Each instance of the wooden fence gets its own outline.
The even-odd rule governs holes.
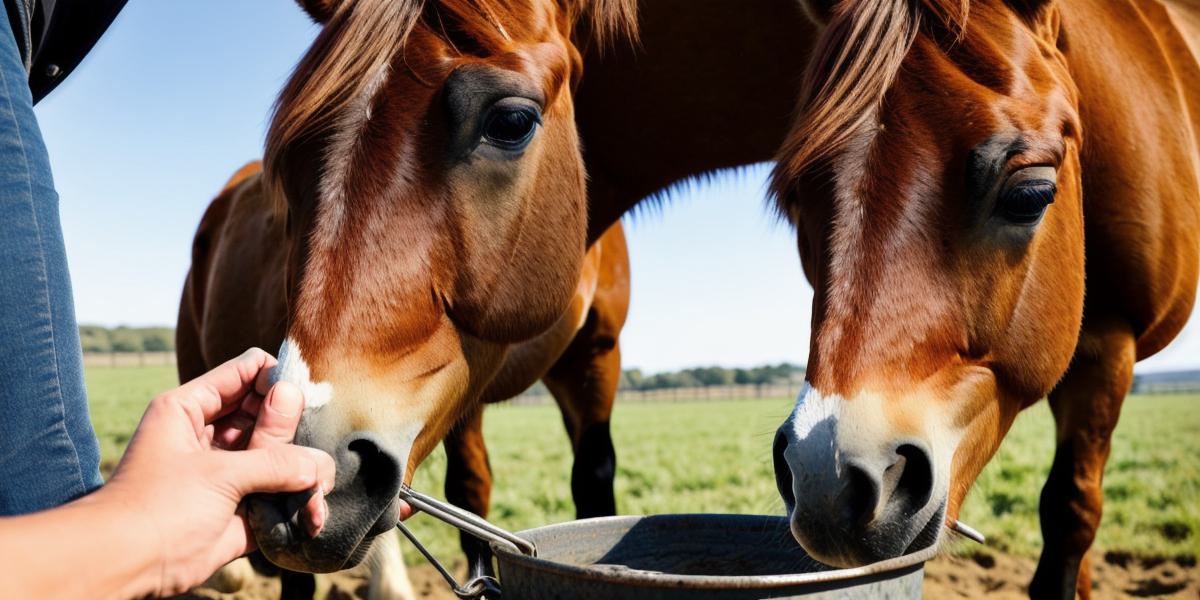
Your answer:
[[[1200,392],[1200,369],[1157,372],[1136,374],[1134,378],[1131,391],[1135,394],[1175,394]]]
[[[114,352],[110,353],[98,352],[84,352],[83,357],[85,367],[119,367],[142,366],[158,366],[175,365],[176,357],[175,352]]]
[[[707,386],[650,390],[622,390],[618,392],[617,401],[621,403],[638,402],[676,402],[717,401],[735,399],[778,398],[796,398],[804,384],[799,382],[783,384],[754,384]],[[526,392],[504,403],[519,406],[554,404],[554,398],[542,388],[535,388],[538,392]]]
[[[796,398],[802,386],[801,382],[774,384],[753,384],[706,386],[649,390],[620,390],[617,401],[622,403],[637,402],[683,402],[765,398]],[[118,352],[114,353],[84,352],[85,367],[96,367],[173,366],[176,360],[175,352]],[[532,406],[554,404],[554,399],[543,386],[536,386],[503,404],[518,406]]]

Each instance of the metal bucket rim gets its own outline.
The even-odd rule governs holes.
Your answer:
[[[531,569],[555,573],[560,575],[601,579],[615,583],[643,585],[658,587],[675,587],[757,589],[768,589],[800,585],[839,582],[889,573],[899,576],[918,568],[937,554],[939,548],[935,545],[916,552],[858,567],[817,572],[780,575],[743,576],[733,575],[690,575],[653,572],[636,569],[624,569],[617,571],[589,566],[573,565],[520,554],[503,545],[492,543],[491,548],[498,558]],[[519,536],[567,528],[589,523],[620,523],[627,522],[631,525],[646,517],[712,518],[735,519],[742,517],[749,519],[779,519],[784,517],[768,515],[748,515],[709,513],[673,513],[656,515],[627,515],[591,518],[548,525],[518,532]]]

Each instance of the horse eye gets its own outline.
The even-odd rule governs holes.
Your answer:
[[[490,113],[485,120],[482,137],[488,143],[504,150],[517,152],[525,149],[531,141],[540,121],[540,116],[535,108],[527,106],[510,107],[502,106],[496,106]]]
[[[1047,208],[1054,200],[1056,189],[1054,182],[1046,180],[1026,180],[1010,188],[1003,193],[997,208],[998,214],[1003,218],[1012,223],[1022,225],[1029,225],[1038,222],[1044,214]]]

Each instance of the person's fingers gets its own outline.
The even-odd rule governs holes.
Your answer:
[[[402,499],[397,499],[398,514],[398,518],[402,521],[407,519],[417,512],[413,507]]]
[[[324,489],[331,489],[334,478],[334,463],[332,457],[318,449],[282,444],[271,444],[261,448],[225,453],[217,453],[218,459],[225,462],[225,473],[240,498],[251,493],[272,493],[305,491],[320,486]]]
[[[260,394],[256,391],[253,393],[247,394],[242,403],[239,412],[245,413],[256,418],[265,399],[265,394]]]
[[[225,564],[233,560],[257,549],[257,544],[248,522],[244,516],[244,509],[240,507],[212,546],[214,555],[218,557],[221,564]]]
[[[308,451],[317,463],[317,476],[319,488],[323,495],[332,491],[335,483],[336,467],[334,459],[331,455],[321,450],[314,448],[301,447],[293,446]]]
[[[238,450],[245,449],[251,432],[255,425],[254,417],[244,412],[239,410],[216,421],[213,425],[212,446],[224,450]]]
[[[213,423],[212,445],[223,450],[240,450],[246,448],[250,437],[250,432],[254,429],[258,415],[265,399],[255,391],[247,394],[241,404],[239,409],[219,419]]]
[[[240,403],[250,391],[260,372],[270,369],[276,364],[276,359],[261,349],[251,348],[238,357],[230,360],[185,384],[179,388],[181,401],[193,403],[202,414],[203,422],[207,424],[237,409]]]
[[[303,511],[304,516],[303,521],[309,536],[315,538],[323,528],[328,518],[328,507],[324,497],[324,493],[320,486],[308,499]]]
[[[247,448],[252,449],[265,447],[270,444],[279,443],[287,444],[292,442],[304,407],[304,399],[299,387],[287,382],[279,382],[270,389],[258,412],[256,423],[251,433]]]
[[[265,397],[267,394],[271,386],[271,380],[270,382],[272,368],[261,369],[255,380],[254,391],[260,396]]]

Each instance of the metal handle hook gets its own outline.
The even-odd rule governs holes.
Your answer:
[[[470,512],[416,491],[402,484],[398,496],[413,507],[457,528],[481,540],[506,546],[519,553],[531,556],[537,556],[536,548],[533,543],[497,526]]]
[[[398,496],[415,509],[430,515],[479,539],[508,547],[517,552],[530,556],[536,556],[536,548],[533,543],[493,524],[474,514],[416,491],[402,484]],[[494,577],[486,576],[475,577],[460,585],[450,572],[425,548],[402,522],[397,522],[397,528],[438,571],[460,600],[501,600],[502,591],[498,581]]]
[[[461,600],[500,600],[502,596],[502,591],[497,580],[489,576],[480,576],[469,580],[464,584],[460,584],[446,568],[419,542],[415,536],[402,522],[398,522],[397,527],[401,532],[435,568],[447,582],[456,596]]]

